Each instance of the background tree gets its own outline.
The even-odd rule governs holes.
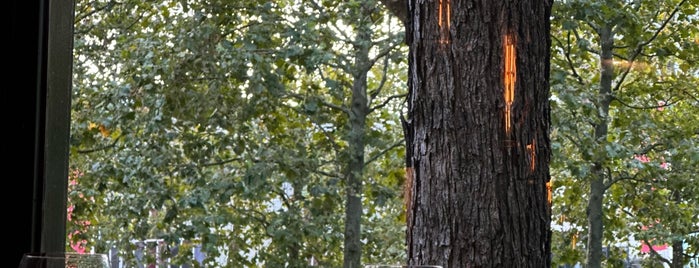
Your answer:
[[[697,114],[696,39],[696,17],[697,1],[667,1],[663,2],[637,1],[564,1],[554,5],[553,31],[552,88],[554,97],[553,138],[554,158],[552,167],[555,184],[554,217],[568,227],[558,230],[554,239],[555,263],[574,263],[580,260],[579,250],[585,250],[587,267],[601,267],[605,260],[608,265],[620,264],[627,257],[628,251],[617,248],[635,236],[639,240],[656,239],[654,243],[694,243],[688,235],[696,219],[675,209],[681,208],[691,214],[697,207],[682,205],[693,200],[696,193],[692,187],[681,187],[695,180],[694,176],[673,176],[694,171],[693,149],[685,146],[697,143],[696,117],[684,114]],[[660,218],[662,225],[676,230],[675,235],[641,232],[642,228],[653,224]],[[586,238],[586,247],[575,247],[576,242]],[[606,259],[603,254],[605,244],[608,252]],[[674,265],[683,265],[679,258]]]
[[[159,238],[164,255],[175,263],[193,262],[189,254],[174,254],[201,245],[209,265],[222,261],[230,267],[265,265],[299,267],[310,265],[337,267],[344,261],[358,267],[362,247],[367,247],[365,260],[401,260],[405,255],[399,226],[401,201],[395,200],[402,185],[400,124],[397,120],[400,93],[394,89],[405,88],[400,68],[404,61],[395,50],[403,36],[386,32],[397,28],[376,2],[278,1],[262,4],[256,1],[158,2],[126,1],[78,2],[76,10],[75,72],[73,111],[71,165],[82,174],[72,197],[87,196],[88,203],[75,198],[74,216],[79,220],[90,219],[92,225],[74,240],[86,238],[98,252],[117,247],[130,265],[136,262],[133,241]],[[351,207],[346,228],[343,203],[348,200]],[[363,233],[358,232],[363,209],[367,211]],[[353,254],[340,254],[344,245]]]

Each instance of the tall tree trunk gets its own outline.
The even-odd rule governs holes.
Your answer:
[[[590,183],[590,192],[587,209],[588,227],[588,239],[587,268],[600,268],[602,259],[603,219],[603,204],[604,196],[607,187],[604,183],[605,173],[603,165],[606,154],[596,156],[596,158],[593,162],[592,175],[592,179]],[[598,147],[604,148],[608,132],[608,115],[611,99],[611,93],[612,83],[614,76],[613,55],[612,53],[614,42],[612,26],[608,25],[602,25],[599,31],[601,46],[600,60],[601,68],[600,87],[598,97],[599,117],[596,123],[594,136]]]
[[[348,139],[349,149],[349,161],[346,173],[346,192],[344,253],[343,268],[359,268],[361,261],[361,230],[362,204],[361,200],[362,190],[362,178],[364,162],[365,136],[365,122],[369,111],[367,95],[367,74],[370,68],[369,57],[369,50],[371,43],[371,27],[366,16],[356,24],[357,35],[354,41],[355,59],[351,101],[349,115],[350,130]],[[367,2],[363,2],[361,11],[371,10],[376,7],[369,7]]]
[[[407,164],[414,172],[408,215],[407,245],[410,264],[434,264],[446,267],[550,267],[550,205],[547,201],[546,184],[549,180],[550,141],[549,136],[550,115],[549,96],[550,20],[551,1],[521,0],[502,1],[450,0],[409,0],[406,39],[410,47],[409,60],[408,132],[406,136],[410,158]]]
[[[684,239],[673,238],[672,247],[672,253],[671,268],[684,268]],[[682,201],[681,191],[677,188],[673,193],[673,201],[677,204],[681,203]]]
[[[673,241],[672,246],[673,254],[671,264],[671,268],[683,268],[684,266],[684,258],[683,253],[684,255],[683,241],[681,240],[677,240]]]
[[[303,214],[303,208],[302,206],[304,197],[303,192],[304,184],[299,182],[299,179],[291,183],[293,188],[292,198],[288,210],[291,217],[299,219],[304,218]],[[289,256],[291,267],[300,267],[307,262],[300,253],[302,248],[302,244],[305,239],[303,234],[300,234],[292,239],[294,239],[290,244],[288,249],[289,251]],[[303,178],[309,176],[304,172],[298,178]],[[303,224],[299,224],[298,226]]]

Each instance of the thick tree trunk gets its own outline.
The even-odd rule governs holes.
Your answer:
[[[590,192],[587,209],[588,227],[588,241],[587,268],[600,268],[602,259],[603,217],[603,204],[604,196],[607,187],[604,183],[605,172],[602,164],[605,162],[604,155],[600,155],[593,163],[592,175],[592,179],[590,183]],[[608,134],[608,116],[611,99],[611,95],[612,81],[614,77],[613,55],[612,53],[614,42],[612,28],[610,25],[605,25],[600,28],[599,33],[601,45],[600,61],[601,67],[600,87],[598,97],[599,117],[596,123],[594,136],[598,146],[603,148]]]
[[[550,141],[548,136],[550,120],[548,76],[550,40],[549,34],[551,1],[409,0],[406,39],[410,47],[408,135],[409,167],[415,168],[408,214],[407,247],[410,264],[434,264],[446,267],[550,267],[550,206],[547,201],[546,184],[549,180]],[[514,76],[506,79],[506,60],[510,58],[515,59],[512,69]],[[515,85],[508,105],[507,89],[510,82]],[[511,39],[512,50],[505,49]]]

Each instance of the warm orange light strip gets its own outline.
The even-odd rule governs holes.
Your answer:
[[[547,199],[549,206],[552,204],[552,185],[551,181],[550,181],[546,183],[547,195]]]
[[[450,1],[452,0],[446,0],[446,6],[445,8],[444,2],[445,0],[439,0],[438,15],[438,24],[441,29],[443,21],[443,16],[444,12],[443,9],[446,9],[446,25],[448,29],[450,26]]]
[[[441,0],[439,1],[438,14],[438,24],[441,31],[442,25],[442,16],[443,12],[442,7],[443,0]]]
[[[516,55],[514,38],[510,35],[505,36],[504,57],[505,68],[504,73],[504,97],[506,105],[505,110],[505,129],[507,134],[509,135],[511,131],[511,110],[512,104],[514,100],[514,93],[516,78]]]
[[[530,171],[533,172],[535,171],[536,165],[536,140],[534,139],[533,138],[531,143],[526,145],[526,148],[530,155]]]
[[[447,4],[446,8],[447,12],[447,21],[446,19],[447,29],[451,28],[450,27],[450,9],[451,11],[450,5],[450,1],[452,0],[447,0]]]
[[[450,26],[450,18],[451,14],[450,9],[450,4],[451,0],[439,0],[438,13],[438,22],[440,39],[439,42],[442,43],[448,43],[449,41],[448,37],[448,33]],[[446,12],[446,16],[444,15]],[[446,25],[446,27],[442,26]]]

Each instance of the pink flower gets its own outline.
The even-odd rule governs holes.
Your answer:
[[[645,154],[643,155],[636,155],[634,158],[639,161],[643,163],[647,163],[651,161],[650,160]]]
[[[657,110],[659,111],[663,111],[664,109],[665,104],[666,106],[666,102],[661,100],[662,101],[658,101],[658,105]]]
[[[664,162],[660,164],[660,167],[664,169],[668,169],[669,165],[667,162]]]
[[[69,222],[72,221],[72,213],[74,209],[74,205],[70,205],[67,209],[67,219]]]

